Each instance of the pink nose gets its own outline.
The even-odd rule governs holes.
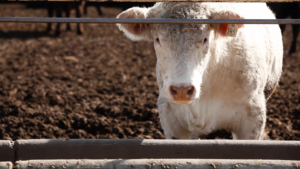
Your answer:
[[[170,90],[172,97],[173,95],[174,100],[179,101],[187,101],[192,100],[192,98],[194,94],[195,90],[194,86],[170,86]]]

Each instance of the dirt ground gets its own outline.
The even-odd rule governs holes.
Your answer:
[[[155,65],[156,59],[153,44],[146,42],[132,42],[122,35],[114,24],[84,24],[85,31],[83,35],[77,35],[75,29],[76,25],[72,25],[72,31],[67,32],[63,24],[61,36],[55,37],[53,32],[46,32],[46,23],[33,24],[17,23],[0,23],[0,139],[14,140],[19,139],[58,138],[150,138],[160,139],[164,138],[159,119],[156,103],[158,95],[158,88],[156,82]],[[283,38],[285,50],[283,72],[279,87],[267,104],[268,114],[266,133],[271,140],[300,140],[300,81],[298,77],[300,70],[300,48],[295,55],[288,56],[287,52],[291,42],[291,28],[288,26]],[[47,10],[26,8],[23,4],[0,4],[0,16],[41,17],[47,17]],[[94,17],[114,18],[122,9],[102,7],[103,15],[99,17],[95,7],[89,6],[87,17]],[[218,139],[231,138],[230,134],[224,131],[220,131],[205,137],[209,139]]]

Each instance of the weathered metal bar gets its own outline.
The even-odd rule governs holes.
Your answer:
[[[186,159],[190,158],[211,159],[270,159],[293,160],[300,160],[300,141],[267,141],[233,140],[149,140],[111,139],[73,139],[69,140],[55,139],[38,139],[36,140],[19,140],[15,141],[15,148],[17,152],[15,160],[48,159],[116,159],[120,158],[125,159],[133,159],[154,158],[158,159],[163,158]]]
[[[194,2],[299,2],[299,0],[164,0],[166,1],[173,2],[171,1],[178,2],[187,2],[185,1]],[[162,2],[162,0],[85,0],[83,1],[92,2]],[[38,1],[75,1],[73,0],[35,0]],[[36,1],[34,0],[18,0],[21,1]],[[82,1],[80,0],[74,0],[77,1]],[[17,0],[12,0],[15,1],[19,1]]]
[[[9,140],[0,140],[0,162],[3,161],[13,161],[14,159],[14,150],[13,148],[14,142]],[[1,165],[0,168],[1,169]]]
[[[12,169],[12,165],[13,166],[11,162],[9,161],[2,161],[4,162],[0,162],[0,169]],[[1,154],[1,150],[0,152]]]
[[[128,160],[116,159],[110,160],[40,160],[18,161],[16,164],[16,168],[21,169],[73,169],[77,168],[92,169],[152,169],[163,169],[161,168],[170,169],[204,169],[223,168],[230,169],[234,168],[253,169],[294,169],[300,167],[300,161],[273,160],[231,160],[209,159],[151,159],[132,159]]]
[[[238,24],[300,24],[300,19],[127,19],[105,18],[47,18],[27,17],[0,17],[0,22],[11,22],[34,23],[38,23],[42,22],[45,23],[56,22],[79,23],[99,23],[104,24],[129,23],[136,23],[159,24],[215,24],[219,23]]]

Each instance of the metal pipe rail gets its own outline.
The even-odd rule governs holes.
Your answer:
[[[131,159],[154,158],[158,159],[162,158],[185,159],[197,158],[206,159],[260,159],[293,160],[300,160],[300,141],[267,141],[235,140],[155,140],[147,139],[143,140],[131,139],[73,139],[69,140],[57,139],[34,139],[32,140],[19,140],[15,141],[14,148],[16,152],[15,156],[15,160],[47,159],[114,159]]]
[[[300,2],[300,0],[3,0],[6,1],[57,1],[64,2],[68,1],[71,2],[78,1],[95,2],[163,2],[161,1],[168,2],[204,2]]]
[[[10,22],[33,23],[50,23],[54,22],[75,23],[99,23],[104,24],[129,23],[135,23],[156,24],[216,24],[220,23],[233,24],[300,24],[300,19],[127,19],[105,18],[46,18],[26,17],[0,17],[0,22]]]
[[[148,139],[144,140],[130,139],[72,139],[68,140],[62,139],[32,139],[28,140],[17,140],[13,142],[6,140],[0,140],[0,161],[13,161],[38,159],[40,160],[73,159],[119,159],[117,158],[128,159],[154,158],[187,159],[197,158],[206,159],[246,159],[287,160],[300,160],[300,141],[289,141],[235,140],[154,140]]]
[[[277,141],[247,140],[153,140],[149,139],[145,140],[129,139],[72,139],[68,140],[62,139],[33,139],[31,140],[18,140],[14,141],[0,140],[0,169],[12,169],[12,167],[20,169],[57,169],[89,168],[134,169],[189,169],[196,168],[200,169],[213,168],[239,168],[250,169],[255,168],[259,169],[264,168],[268,169],[291,168],[298,168],[300,164],[300,141]]]
[[[211,159],[207,160],[199,159],[132,159],[128,160],[116,159],[110,160],[38,160],[20,161],[16,162],[16,168],[21,169],[75,169],[80,168],[89,169],[87,168],[96,169],[196,169],[194,168],[201,169],[226,168],[230,169],[235,168],[250,169],[296,169],[300,166],[300,161],[293,161],[285,160],[287,161],[275,160],[225,160]]]

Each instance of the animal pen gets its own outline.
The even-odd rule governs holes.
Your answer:
[[[53,169],[80,168],[100,168],[123,169],[175,169],[238,168],[268,168],[272,169],[281,168],[287,168],[296,169],[300,167],[300,141],[261,141],[239,140],[143,140],[89,139],[85,140],[73,139],[33,139],[31,140],[18,140],[14,141],[4,140],[0,140],[0,169],[10,169],[15,168],[22,169],[45,168]],[[255,20],[232,20],[228,19],[224,20],[200,19],[115,19],[101,18],[97,19],[85,18],[33,18],[11,17],[0,17],[0,22],[22,22],[33,23],[42,22],[46,23],[50,22],[93,23],[158,23],[162,24],[201,23],[222,23],[235,24],[239,23],[248,24],[300,24],[300,19]],[[245,2],[254,0],[237,0],[234,2]],[[258,2],[274,1],[272,0],[262,0]],[[150,0],[139,0],[139,2],[146,2]],[[286,0],[277,0],[277,2],[286,2]],[[234,0],[222,0],[228,2]]]

